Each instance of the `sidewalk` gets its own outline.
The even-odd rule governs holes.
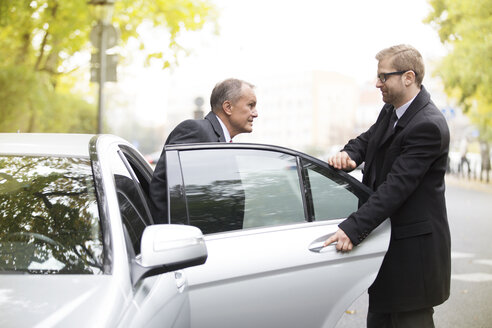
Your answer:
[[[472,179],[468,179],[451,174],[447,174],[445,177],[446,185],[451,186],[456,186],[468,189],[491,193],[492,193],[492,180],[488,183],[484,181],[476,180]]]

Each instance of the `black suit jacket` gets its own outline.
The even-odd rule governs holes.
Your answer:
[[[194,120],[187,120],[180,123],[169,135],[164,145],[173,144],[192,143],[215,142],[225,142],[224,134],[221,126],[216,116],[213,112],[209,112],[204,119]],[[150,185],[150,198],[153,217],[155,223],[168,223],[167,210],[167,193],[166,170],[166,161],[164,148],[156,165]]]
[[[449,297],[450,283],[450,233],[446,214],[444,178],[449,148],[449,130],[444,117],[431,100],[428,92],[423,87],[404,114],[398,121],[393,131],[388,133],[387,126],[394,107],[390,105],[384,105],[375,124],[355,139],[349,141],[344,149],[357,164],[365,162],[363,183],[375,190],[367,202],[340,224],[340,228],[348,235],[355,246],[363,241],[371,231],[390,216],[392,230],[389,248],[376,279],[369,289],[369,311],[374,312],[397,312],[414,310],[434,306],[443,302]]]
[[[204,119],[194,120],[186,120],[180,123],[169,135],[165,143],[166,144],[199,143],[208,142],[225,142],[224,134],[221,126],[216,116],[213,112],[209,112]]]

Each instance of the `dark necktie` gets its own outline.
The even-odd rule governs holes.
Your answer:
[[[382,140],[384,141],[392,134],[394,129],[395,123],[398,119],[398,117],[395,110],[393,108],[392,112],[387,128],[385,132]]]
[[[389,123],[388,130],[392,131],[394,129],[395,123],[398,119],[398,117],[395,110],[393,108],[392,113],[392,114],[390,118]]]

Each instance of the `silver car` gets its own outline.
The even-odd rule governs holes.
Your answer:
[[[154,225],[130,161],[150,177],[150,167],[133,147],[122,139],[110,136],[13,134],[0,134],[0,327],[190,327],[189,302],[185,277],[175,270],[205,262],[207,253],[202,234],[197,228],[180,225]]]
[[[193,225],[200,228],[205,236],[209,256],[205,265],[184,270],[189,282],[192,327],[334,327],[343,313],[374,281],[389,244],[390,228],[388,220],[371,233],[364,243],[348,253],[337,252],[334,246],[322,247],[325,240],[337,231],[339,223],[367,200],[371,191],[350,175],[333,169],[324,162],[305,154],[281,147],[254,144],[218,143],[212,144],[177,145],[166,147],[168,223]]]
[[[390,229],[388,221],[384,223],[359,246],[349,253],[338,253],[334,246],[322,247],[324,241],[337,230],[337,225],[367,199],[371,191],[349,175],[332,169],[323,161],[286,148],[255,144],[222,143],[166,146],[166,189],[167,219],[163,222],[154,222],[149,212],[149,192],[151,169],[140,154],[123,140],[110,136],[37,136],[9,135],[0,137],[0,154],[16,155],[17,144],[31,143],[30,150],[23,153],[35,157],[41,155],[53,164],[59,149],[79,149],[86,161],[86,183],[81,178],[64,180],[62,186],[72,186],[72,193],[77,193],[93,182],[95,190],[88,195],[94,208],[66,201],[59,202],[70,213],[63,216],[67,222],[85,212],[92,211],[94,220],[100,222],[100,236],[84,244],[68,244],[74,251],[85,255],[84,263],[92,261],[97,244],[108,245],[99,249],[97,256],[112,263],[112,272],[90,268],[85,273],[67,272],[64,268],[36,271],[34,267],[25,271],[31,275],[15,275],[16,271],[0,277],[0,294],[16,278],[20,281],[35,281],[32,293],[23,295],[24,290],[10,290],[10,302],[0,295],[0,327],[23,321],[21,313],[7,309],[9,303],[38,301],[51,310],[45,313],[45,326],[64,326],[65,321],[50,321],[53,316],[77,317],[84,326],[138,325],[145,326],[155,323],[163,327],[181,326],[206,327],[334,327],[346,308],[365,291],[375,278],[389,243]],[[158,273],[150,269],[149,277],[141,273],[144,254],[142,232],[154,227],[164,226],[198,227],[203,233],[208,255],[205,265],[182,268],[203,262],[204,253],[198,245],[203,246],[199,233],[190,233],[194,238],[158,243],[166,254],[168,246],[180,250],[194,247],[194,254],[181,253],[185,258],[184,264],[175,257],[166,270],[179,270],[174,272]],[[72,253],[67,250],[66,260],[53,250],[43,263],[70,263]],[[49,286],[50,279],[58,281],[64,278],[66,292],[61,292]],[[32,223],[18,229],[31,231],[37,221],[38,209],[32,209]],[[98,296],[86,302],[88,290],[102,290]],[[38,169],[47,177],[57,173],[57,169]],[[107,287],[112,280],[119,282],[125,280],[124,287]],[[88,278],[83,288],[76,288],[80,276]],[[77,224],[76,229],[82,236],[90,229]],[[50,238],[63,244],[66,238],[56,239],[54,234],[44,233]],[[121,195],[118,190],[130,186],[133,191]],[[95,287],[104,277],[106,289]],[[62,197],[63,190],[53,193],[52,198]],[[41,196],[38,205],[48,207]],[[13,212],[0,220],[12,220]],[[25,248],[38,241],[29,239]],[[8,267],[8,262],[1,260],[0,265]],[[77,171],[71,167],[66,172]],[[139,315],[144,319],[133,319]]]

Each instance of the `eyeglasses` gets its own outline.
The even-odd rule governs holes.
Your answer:
[[[388,76],[395,75],[402,75],[410,70],[405,70],[403,71],[398,71],[386,73],[379,73],[377,76],[378,79],[383,83],[385,83],[388,77]],[[415,74],[416,76],[416,73]]]

